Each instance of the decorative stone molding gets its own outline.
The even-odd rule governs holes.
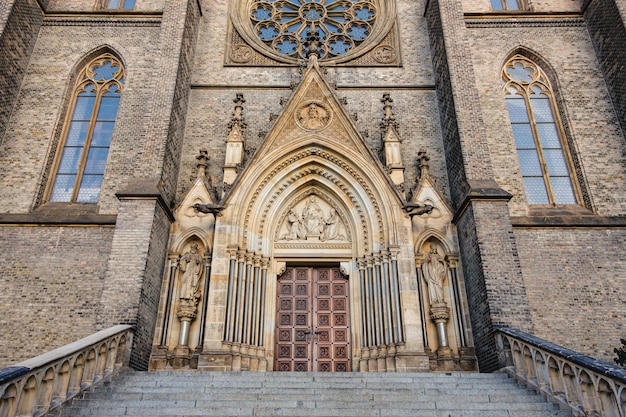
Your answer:
[[[278,164],[265,178],[258,186],[250,201],[248,210],[245,217],[243,245],[248,246],[247,238],[251,219],[257,216],[252,216],[256,201],[268,184],[272,183],[275,177],[290,165],[297,165],[303,159],[312,156],[318,156],[322,159],[332,163],[346,171],[352,178],[357,183],[364,189],[375,208],[375,220],[374,225],[379,228],[380,244],[384,243],[384,233],[382,216],[377,199],[372,189],[361,175],[345,161],[325,150],[317,147],[311,147],[289,157]],[[281,184],[275,184],[272,196],[268,198],[259,224],[256,232],[258,236],[264,236],[264,230],[270,208],[282,193],[297,180],[309,175],[319,175],[333,182],[351,201],[357,211],[361,224],[364,242],[364,250],[369,250],[370,243],[369,238],[370,233],[367,224],[373,216],[363,207],[353,194],[354,185],[346,183],[315,164],[309,167],[299,169],[283,180]],[[259,240],[257,250],[262,251],[262,242]]]

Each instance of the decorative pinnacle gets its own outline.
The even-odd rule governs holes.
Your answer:
[[[426,150],[422,147],[418,152],[418,156],[416,159],[417,162],[421,172],[420,174],[420,178],[425,178],[430,176],[429,170],[429,166],[428,162],[430,159],[426,154]]]
[[[243,105],[246,101],[241,93],[238,93],[233,101],[235,103],[235,107],[232,118],[228,125],[231,130],[236,125],[244,131],[247,126],[243,119]]]
[[[307,48],[306,55],[309,59],[312,55],[319,56],[320,38],[319,32],[316,28],[313,22],[312,22],[309,30],[306,36],[305,42],[302,44]]]
[[[384,93],[381,101],[384,105],[383,110],[384,108],[384,115],[381,123],[380,124],[381,129],[386,133],[388,129],[392,128],[397,131],[398,127],[398,124],[393,113],[392,108],[393,99],[391,98],[389,93]]]
[[[204,149],[200,149],[199,154],[196,158],[198,160],[197,169],[197,178],[204,178],[206,175],[206,169],[208,166],[208,161],[211,159],[209,158],[207,149],[202,148]]]

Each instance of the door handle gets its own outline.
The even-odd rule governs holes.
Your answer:
[[[311,339],[311,334],[315,335],[313,336],[314,340],[318,337],[316,336],[321,332],[317,330],[316,330],[312,332],[310,329],[308,329],[303,333],[307,335],[307,341],[310,341]]]

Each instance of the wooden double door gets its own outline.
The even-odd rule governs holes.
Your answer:
[[[277,298],[277,318],[274,371],[295,371],[346,372],[351,370],[349,295],[348,281],[337,268],[294,267],[289,269],[278,279]]]

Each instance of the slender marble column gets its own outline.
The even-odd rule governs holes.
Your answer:
[[[160,345],[165,347],[167,344],[167,338],[169,330],[170,317],[173,306],[172,307],[172,302],[174,286],[174,279],[175,279],[178,266],[178,259],[174,258],[170,258],[169,263],[169,275],[167,279],[167,293],[165,306],[166,306],[164,313],[162,329]]]
[[[385,344],[389,346],[394,343],[393,334],[393,326],[392,319],[393,313],[391,307],[391,291],[390,287],[389,264],[389,253],[383,253],[382,260],[382,288],[383,300],[384,316],[385,338]]]
[[[392,285],[393,293],[394,309],[396,318],[398,325],[398,337],[395,343],[404,343],[404,337],[402,315],[400,300],[400,294],[399,281],[397,260],[397,256],[399,252],[399,248],[395,247],[390,249],[391,257]]]
[[[235,305],[234,298],[234,285],[236,270],[236,254],[238,249],[236,245],[229,245],[228,252],[230,257],[229,266],[229,272],[227,296],[227,308],[225,322],[225,329],[224,340],[231,343],[234,339],[234,328],[233,330]]]
[[[243,318],[242,333],[242,343],[246,344],[250,344],[251,329],[252,311],[253,313],[252,300],[253,278],[252,273],[254,254],[252,253],[247,253],[245,257],[246,264],[245,269],[245,295],[243,296],[244,304],[242,307]]]
[[[358,271],[360,280],[361,316],[362,323],[361,327],[362,347],[369,346],[368,321],[366,306],[367,303],[365,287],[366,287],[365,276],[365,263],[361,260],[357,260]]]
[[[210,285],[211,268],[212,258],[209,254],[204,260],[205,264],[205,268],[204,283],[202,297],[202,309],[200,319],[200,331],[198,345],[198,349],[203,347],[205,331],[206,319],[208,307],[208,297]]]
[[[245,251],[239,250],[238,255],[237,282],[235,290],[236,297],[235,304],[235,315],[234,320],[235,324],[234,331],[234,342],[241,343],[242,337],[242,323],[244,302],[243,298],[244,294],[244,290],[243,286],[244,282],[244,267]]]
[[[258,325],[260,318],[259,316],[261,300],[260,299],[260,256],[255,256],[254,260],[253,279],[254,284],[252,289],[253,293],[252,302],[253,308],[252,315],[251,328],[251,332],[250,345],[258,345]]]

